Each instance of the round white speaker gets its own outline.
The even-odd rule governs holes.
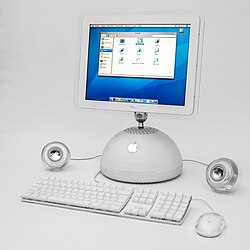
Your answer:
[[[70,161],[71,157],[70,151],[67,146],[63,143],[61,142],[56,141],[48,143],[42,150],[41,155],[41,160],[48,170],[55,171],[62,170],[67,164]]]
[[[216,160],[215,160],[209,164],[206,170],[206,178],[209,185],[214,191],[223,193],[230,192],[234,190],[238,181],[239,173],[239,172],[238,168],[236,164],[233,160],[226,158],[221,158]]]

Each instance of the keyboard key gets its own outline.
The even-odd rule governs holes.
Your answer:
[[[184,214],[183,213],[179,211],[180,212],[176,212],[173,216],[173,220],[177,221],[181,221],[182,218]]]
[[[151,219],[152,218],[162,219],[165,218],[165,213],[158,211],[153,211],[150,215]]]
[[[100,207],[100,204],[96,202],[91,202],[90,204],[90,208],[97,209],[101,208]]]
[[[134,215],[138,215],[139,210],[140,208],[135,207],[131,209],[131,214]]]
[[[130,215],[131,213],[131,208],[126,208],[124,211],[124,213]]]
[[[153,199],[147,199],[145,203],[149,205],[152,205],[153,203]]]
[[[165,219],[171,221],[172,221],[173,215],[174,214],[168,213],[165,215]]]
[[[144,198],[140,198],[139,201],[139,203],[145,203],[146,199]]]
[[[111,205],[105,204],[101,204],[100,209],[101,210],[108,211],[109,210],[109,206]]]
[[[145,217],[147,214],[147,210],[141,209],[138,211],[138,216]]]
[[[127,196],[119,196],[117,200],[117,202],[122,203],[126,202],[128,198]]]

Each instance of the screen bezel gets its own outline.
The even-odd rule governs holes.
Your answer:
[[[186,16],[180,15],[158,16],[138,16],[134,16],[88,16],[84,17],[82,25],[82,31],[79,74],[77,102],[80,108],[82,108],[128,111],[139,112],[159,113],[175,115],[188,116],[194,115],[197,109],[199,84],[200,65],[199,60],[201,56],[200,33],[201,20],[199,16],[191,15]],[[89,33],[90,24],[162,24],[190,24],[190,36],[188,58],[187,78],[186,85],[185,104],[184,106],[164,105],[155,105],[136,103],[125,103],[102,101],[86,100],[87,77],[88,61]]]

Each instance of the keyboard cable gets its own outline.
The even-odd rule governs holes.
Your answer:
[[[192,198],[191,202],[192,201],[194,201],[199,202],[205,205],[214,213],[215,213],[214,209],[207,203],[209,202],[204,201],[206,200],[196,198]]]
[[[197,198],[193,198],[192,201],[197,202],[199,202],[205,205],[214,213],[215,213],[214,209],[210,206],[208,202],[202,199]],[[207,166],[209,165],[203,162],[191,159],[184,159],[181,161],[186,162],[192,162],[197,163],[201,165]]]

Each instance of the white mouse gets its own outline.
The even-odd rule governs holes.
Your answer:
[[[200,235],[204,237],[216,237],[220,235],[223,231],[225,227],[225,223],[226,225],[224,218],[219,214],[212,212],[208,213],[206,213],[200,216],[197,221],[195,227],[196,232]]]

